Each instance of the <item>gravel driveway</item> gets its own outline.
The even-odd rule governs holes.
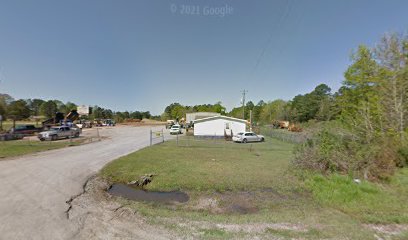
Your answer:
[[[67,212],[69,205],[66,201],[83,191],[83,186],[87,179],[98,171],[107,163],[119,157],[149,145],[149,132],[151,127],[131,127],[120,126],[100,130],[100,136],[105,137],[103,141],[84,145],[39,153],[8,160],[0,161],[0,181],[1,185],[0,198],[0,239],[70,239],[78,230],[78,226],[70,222],[67,218]],[[153,127],[153,130],[158,130],[164,127]]]

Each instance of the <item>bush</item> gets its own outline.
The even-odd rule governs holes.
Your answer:
[[[402,148],[398,149],[399,161],[397,165],[400,167],[403,167],[408,165],[408,147],[400,147]]]
[[[398,155],[397,145],[391,139],[383,138],[378,138],[375,142],[367,143],[355,136],[343,130],[336,129],[336,133],[325,128],[303,144],[295,148],[295,153],[294,164],[298,167],[315,171],[326,174],[336,172],[347,174],[366,179],[387,179],[393,174],[397,165],[401,162],[402,157],[406,163],[406,157],[408,157],[408,149],[400,150]]]
[[[324,130],[311,139],[307,140],[304,144],[299,145],[295,150],[295,155],[294,164],[300,167],[318,171],[323,173],[328,172],[333,172],[338,171],[342,172],[347,170],[347,164],[344,163],[347,161],[347,155],[345,155],[346,151],[345,147],[342,143],[342,139],[326,130]]]

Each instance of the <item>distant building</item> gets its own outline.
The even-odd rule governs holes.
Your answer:
[[[193,113],[187,113],[186,116],[186,123],[188,124],[196,122],[194,121],[196,120],[204,118],[212,117],[216,116],[220,116],[221,115],[220,113],[210,112],[195,112]]]
[[[81,106],[77,106],[77,111],[79,115],[84,116],[88,116],[90,113],[90,109],[89,105],[79,105]]]
[[[225,134],[229,136],[242,132],[246,131],[246,127],[248,123],[246,120],[235,118],[223,116],[219,115],[220,116],[216,116],[199,119],[194,121],[194,136],[208,136],[223,137]]]

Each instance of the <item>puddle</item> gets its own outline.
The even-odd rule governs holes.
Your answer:
[[[178,191],[166,192],[157,192],[147,191],[131,187],[125,184],[113,184],[108,191],[111,195],[122,197],[130,200],[141,201],[153,202],[170,203],[176,202],[183,203],[188,201],[189,197],[186,193]]]

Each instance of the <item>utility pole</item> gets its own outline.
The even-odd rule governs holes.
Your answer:
[[[243,114],[243,118],[245,121],[245,96],[248,91],[244,89],[245,90],[241,91],[243,96],[242,97],[242,104]]]
[[[252,133],[252,110],[250,110],[250,130]]]

